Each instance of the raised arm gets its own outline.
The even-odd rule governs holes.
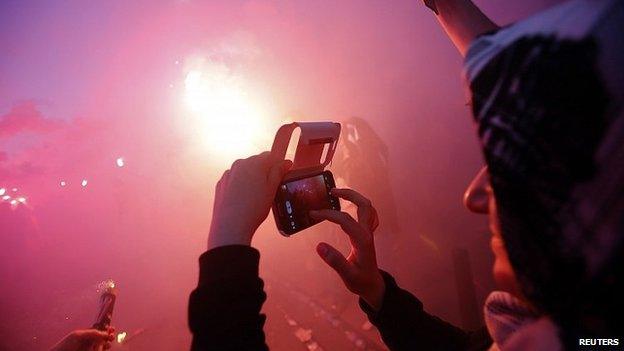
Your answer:
[[[379,270],[377,266],[373,233],[379,222],[376,211],[369,200],[360,194],[350,189],[332,189],[332,194],[357,205],[357,221],[347,213],[333,210],[314,211],[309,214],[318,219],[324,219],[339,225],[349,237],[351,244],[351,251],[347,257],[327,243],[319,243],[317,250],[322,259],[337,272],[349,290],[360,296],[360,306],[380,332],[383,340],[391,350],[464,350],[474,346],[479,350],[488,348],[491,343],[486,334],[482,337],[473,333],[468,333],[425,312],[422,303],[408,292],[398,287],[394,279],[388,274]]]
[[[451,40],[457,48],[462,56],[466,56],[465,55],[471,42],[478,36],[485,33],[501,28],[493,22],[470,0],[424,0],[425,5],[434,11],[438,20]]]
[[[263,329],[265,317],[260,311],[266,297],[263,287],[263,282],[258,276],[259,252],[250,247],[252,238],[258,227],[266,218],[279,183],[291,165],[290,161],[278,160],[269,153],[263,153],[244,160],[237,160],[216,185],[214,207],[207,247],[208,251],[201,255],[198,287],[191,293],[188,312],[189,324],[193,337],[191,349],[195,351],[213,350],[232,351],[244,350],[263,351],[268,350]]]

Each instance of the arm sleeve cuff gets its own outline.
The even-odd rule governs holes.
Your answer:
[[[416,297],[410,296],[407,300],[404,296],[404,291],[399,288],[394,278],[388,273],[382,270],[380,270],[385,283],[385,291],[380,311],[376,311],[360,297],[359,302],[360,308],[364,311],[371,322],[376,325],[385,320],[393,320],[397,315],[401,315],[405,313],[405,302],[409,302],[412,311],[414,309],[422,311],[423,307],[422,303]]]
[[[376,326],[380,332],[383,340],[390,349],[395,350],[462,350],[468,348],[468,334],[456,327],[436,317],[425,312],[421,301],[407,291],[398,287],[394,278],[385,272],[381,271],[386,287],[380,311],[376,312],[360,298],[360,306],[367,315],[372,324]]]
[[[245,282],[248,281],[253,281],[258,278],[259,252],[255,249],[249,246],[241,245],[230,245],[215,248],[208,251],[201,255],[199,259],[200,269],[198,287],[202,287],[212,284],[218,283],[224,280]]]

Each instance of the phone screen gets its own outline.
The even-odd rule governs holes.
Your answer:
[[[285,235],[290,235],[307,228],[319,222],[310,218],[308,214],[310,210],[331,209],[340,210],[339,200],[335,197],[329,194],[329,190],[336,186],[331,172],[326,171],[322,173],[311,177],[298,179],[283,183],[279,187],[273,207],[273,211],[276,218],[276,222],[281,233]]]

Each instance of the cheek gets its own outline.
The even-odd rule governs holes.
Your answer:
[[[495,257],[495,261],[493,267],[493,273],[494,279],[498,287],[503,290],[507,291],[506,287],[509,287],[509,282],[515,280],[514,276],[508,261],[504,260],[499,257]]]
[[[510,266],[508,261],[496,258],[493,268],[493,277],[496,285],[499,290],[507,292],[519,298],[523,299],[522,291],[517,281],[514,273]]]
[[[503,291],[513,294],[517,297],[521,297],[522,293],[517,282],[514,272],[509,261],[502,241],[500,238],[494,237],[492,240],[492,250],[495,257],[495,261],[493,267],[493,277],[498,288]]]

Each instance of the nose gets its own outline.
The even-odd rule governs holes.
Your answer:
[[[488,178],[487,167],[483,167],[478,173],[465,191],[463,201],[466,208],[472,212],[482,214],[489,214],[489,197],[491,192]]]

